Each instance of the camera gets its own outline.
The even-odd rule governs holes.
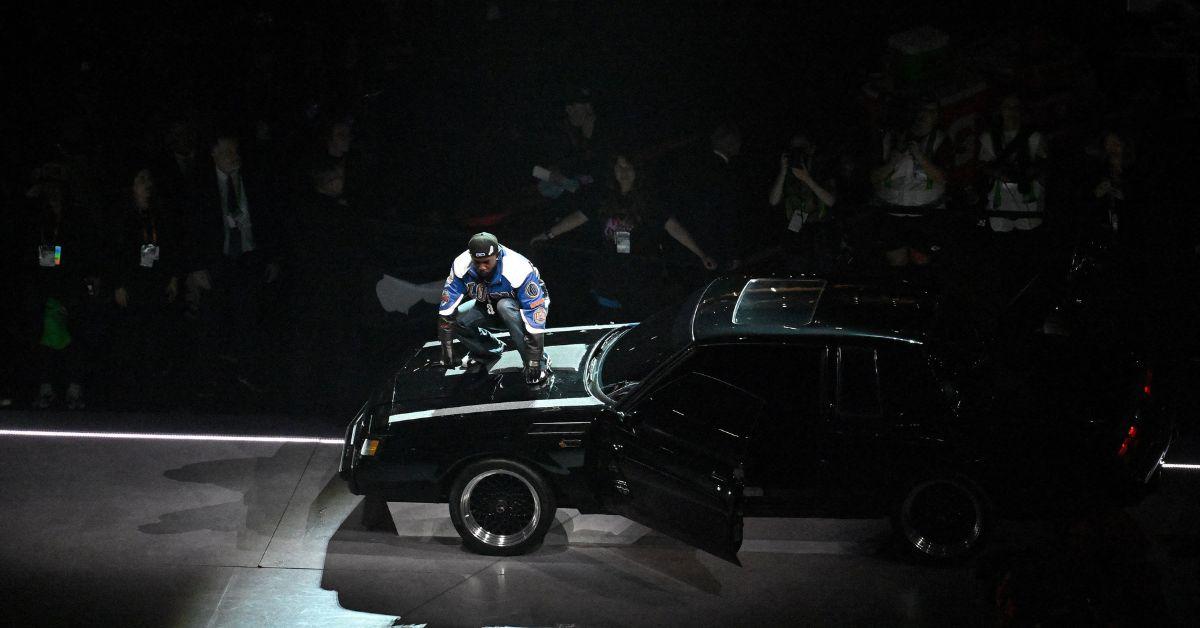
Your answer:
[[[804,168],[808,159],[808,152],[801,147],[791,147],[787,153],[788,163],[789,167],[796,168]]]

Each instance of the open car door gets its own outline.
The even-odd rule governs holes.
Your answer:
[[[632,407],[620,418],[606,423],[601,437],[599,457],[602,499],[611,511],[735,563],[742,540],[742,511],[745,458],[749,440],[766,403],[747,391],[707,375],[691,372],[670,380],[634,401]]]

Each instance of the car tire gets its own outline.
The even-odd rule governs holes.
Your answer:
[[[908,554],[921,560],[935,562],[953,562],[971,556],[984,545],[991,530],[991,515],[987,500],[977,486],[967,478],[955,475],[937,475],[924,477],[908,485],[896,507],[892,522],[899,546]]]
[[[510,556],[524,554],[539,546],[555,517],[556,508],[554,494],[540,474],[523,463],[505,459],[487,459],[470,464],[458,475],[451,488],[448,501],[451,519],[465,546],[475,553],[498,556]]]

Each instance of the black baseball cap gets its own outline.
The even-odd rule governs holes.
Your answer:
[[[492,255],[498,255],[500,247],[496,236],[486,232],[480,232],[471,237],[468,244],[468,249],[473,259],[485,257]]]

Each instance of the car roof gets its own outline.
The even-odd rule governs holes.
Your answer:
[[[916,343],[923,343],[936,303],[928,292],[903,281],[873,279],[839,279],[809,276],[784,276],[766,277],[732,276],[715,279],[705,289],[696,304],[692,322],[692,337],[697,341],[725,338],[800,336],[833,336],[883,338]]]

